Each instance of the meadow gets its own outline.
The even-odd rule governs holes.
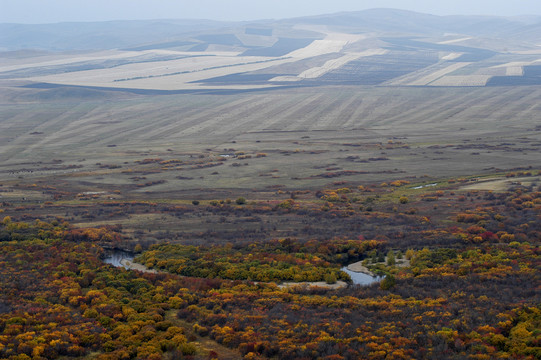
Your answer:
[[[538,152],[541,145],[541,134],[538,122],[540,90],[535,87],[475,88],[402,88],[341,86],[322,88],[297,88],[277,91],[245,92],[222,96],[205,94],[146,95],[101,90],[53,88],[49,89],[3,88],[1,93],[2,115],[0,122],[0,177],[5,184],[30,184],[51,179],[74,191],[115,191],[132,195],[182,197],[185,192],[228,191],[282,187],[290,190],[320,187],[334,181],[343,180],[356,184],[387,181],[400,178],[425,179],[458,176],[472,176],[476,174],[539,166]]]

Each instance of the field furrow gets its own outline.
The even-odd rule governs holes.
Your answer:
[[[292,108],[289,113],[286,114],[285,120],[288,122],[283,129],[288,131],[309,130],[311,129],[314,122],[321,116],[321,112],[328,110],[325,108],[330,108],[335,105],[331,102],[328,101],[322,102],[327,96],[324,94],[314,94],[309,98],[310,99],[301,106]]]
[[[290,101],[281,104],[274,102],[271,109],[265,113],[256,114],[256,117],[260,118],[261,122],[254,127],[251,131],[264,131],[268,130],[287,131],[289,126],[294,125],[302,119],[305,119],[307,113],[317,105],[317,99],[321,98],[321,94],[314,93],[302,94],[301,96],[293,95]]]
[[[201,123],[197,131],[193,135],[197,136],[208,137],[214,136],[222,138],[225,136],[227,139],[232,138],[249,130],[258,122],[254,120],[254,114],[259,114],[260,111],[271,104],[271,99],[264,97],[256,97],[237,107],[234,111],[226,112],[221,112]],[[259,118],[259,121],[264,121],[264,119]]]
[[[334,112],[326,115],[326,118],[330,118],[333,119],[332,125],[336,128],[345,129],[352,127],[350,124],[354,121],[353,117],[358,108],[362,105],[362,97],[357,94],[353,93],[347,93],[342,95],[341,99],[335,101],[339,102],[340,106],[336,108]],[[327,123],[318,122],[315,126],[318,128],[329,128]]]
[[[411,123],[411,119],[415,119],[415,124],[428,124],[431,126],[438,126],[434,123],[434,119],[443,119],[439,121],[444,121],[466,109],[476,103],[467,93],[465,94],[460,91],[453,92],[451,97],[448,91],[439,91],[423,89],[422,92],[427,97],[423,98],[417,98],[412,101],[404,102],[396,107],[402,110],[392,114],[388,114],[382,124],[397,126],[403,125],[406,126]],[[430,91],[430,96],[427,95]]]
[[[306,98],[306,94],[288,93],[287,95],[279,94],[274,94],[272,97],[268,107],[260,110],[256,115],[258,120],[251,124],[249,132],[263,132],[268,131],[281,130],[281,128],[278,124],[282,122],[286,115],[290,110],[290,108],[296,106]]]
[[[250,111],[261,103],[265,103],[265,99],[242,98],[232,103],[225,104],[216,108],[212,111],[201,111],[190,116],[180,112],[179,115],[182,116],[174,125],[165,125],[164,127],[153,130],[150,134],[152,139],[157,140],[161,138],[176,140],[193,136],[198,136],[207,137],[224,134],[224,129],[229,129],[233,126],[235,127],[238,120],[249,115]]]
[[[480,167],[514,167],[537,161],[530,145],[521,145],[522,137],[539,138],[538,132],[531,132],[537,127],[541,91],[534,87],[480,88],[427,88],[343,87],[329,86],[323,91],[310,88],[235,94],[224,96],[183,94],[163,96],[130,95],[126,100],[52,101],[46,105],[3,103],[0,121],[2,158],[9,169],[30,159],[50,162],[61,154],[63,163],[78,172],[97,171],[104,175],[109,171],[97,164],[118,164],[119,168],[108,175],[80,178],[98,184],[109,181],[132,183],[130,175],[118,177],[119,172],[138,166],[135,161],[150,158],[172,157],[221,151],[232,148],[253,155],[258,152],[268,153],[269,157],[246,159],[240,167],[231,167],[228,162],[219,169],[184,169],[180,175],[187,178],[179,180],[177,171],[148,175],[146,182],[167,180],[152,190],[181,187],[225,187],[248,186],[254,177],[268,185],[283,184],[287,179],[296,178],[294,185],[327,184],[329,179],[320,176],[326,167],[357,171],[369,168],[373,173],[368,178],[381,181],[386,175],[380,171],[401,171],[407,168],[407,174],[425,173],[430,167],[430,174],[452,174],[455,168],[471,173]],[[419,144],[479,145],[502,142],[517,144],[489,151],[477,151],[470,148],[445,150],[441,155]],[[386,143],[395,136],[412,145],[410,150],[388,150],[383,156],[380,150],[363,147],[363,143]],[[368,174],[348,176],[347,180],[366,179]],[[360,148],[344,147],[345,143],[359,144]],[[385,157],[387,161],[371,161],[367,159]],[[220,173],[220,178],[208,176],[216,171]],[[471,152],[479,152],[478,158],[471,158]]]

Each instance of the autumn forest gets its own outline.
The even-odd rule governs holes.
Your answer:
[[[235,358],[318,359],[413,359],[428,358],[485,359],[504,358],[535,359],[540,357],[539,277],[541,228],[541,191],[537,185],[516,184],[504,192],[464,190],[470,179],[448,179],[437,186],[415,190],[408,180],[350,188],[342,182],[323,190],[283,193],[284,200],[222,200],[177,204],[95,201],[90,210],[127,208],[132,213],[210,216],[217,214],[226,219],[261,217],[277,225],[304,219],[307,225],[294,236],[274,237],[274,227],[258,230],[258,240],[252,240],[253,234],[219,241],[137,243],[121,226],[75,227],[63,216],[39,218],[31,214],[41,212],[36,208],[2,203],[0,267],[0,359],[59,359],[83,357],[101,359],[231,359]],[[341,267],[360,260],[373,271],[386,275],[383,281],[367,286],[355,285]],[[128,270],[103,263],[106,252],[116,248],[136,252],[136,261],[157,272]],[[300,286],[280,287],[282,281],[335,283],[338,279],[350,285],[332,290],[321,287]],[[310,226],[328,226],[334,237],[313,235]],[[67,204],[50,202],[44,208],[67,210]],[[398,259],[408,259],[409,267],[397,267]],[[521,175],[535,178],[537,172],[530,170]],[[70,211],[82,206],[89,211],[88,205],[69,205]],[[378,262],[375,258],[385,256],[388,261]]]

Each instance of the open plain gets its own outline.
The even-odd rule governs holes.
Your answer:
[[[537,87],[476,88],[406,88],[337,86],[236,93],[224,95],[201,94],[145,95],[103,90],[54,88],[50,89],[15,88],[5,86],[0,94],[2,116],[0,120],[0,180],[9,183],[32,183],[49,179],[66,182],[81,192],[119,190],[123,193],[168,193],[177,197],[186,191],[283,187],[290,189],[315,188],[341,179],[354,183],[381,182],[399,178],[418,179],[463,176],[540,166],[541,129],[539,123],[541,90]],[[141,182],[153,185],[137,187]]]

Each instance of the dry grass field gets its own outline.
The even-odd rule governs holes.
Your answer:
[[[540,167],[541,132],[538,115],[541,109],[541,90],[537,87],[475,88],[418,88],[350,87],[343,86],[235,93],[227,95],[196,94],[140,95],[123,92],[56,88],[51,89],[3,88],[0,94],[0,180],[4,186],[16,183],[32,184],[41,181],[60,184],[78,192],[120,191],[124,194],[189,198],[196,192],[210,198],[221,192],[245,192],[251,189],[300,189],[321,187],[340,180],[353,184],[406,179],[423,182],[428,179],[502,172],[517,168]]]
[[[182,36],[172,41],[144,43],[130,47],[97,51],[0,53],[0,181],[2,185],[46,183],[78,193],[103,193],[112,198],[127,196],[189,198],[196,192],[209,199],[216,195],[265,189],[313,189],[344,180],[352,184],[375,183],[405,178],[418,182],[449,177],[501,172],[540,166],[541,130],[539,123],[541,96],[540,55],[533,39],[516,44],[478,35],[449,34],[419,29],[419,37],[388,28],[388,19],[368,32],[359,21],[327,20],[308,19],[259,28],[234,28]],[[39,192],[20,196],[37,198]],[[4,193],[4,198],[20,192]]]

